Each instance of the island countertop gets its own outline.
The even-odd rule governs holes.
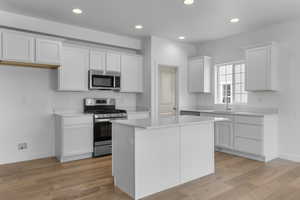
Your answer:
[[[149,118],[143,119],[122,120],[112,120],[112,123],[122,124],[123,125],[132,126],[138,128],[150,129],[155,128],[161,128],[179,126],[183,126],[187,125],[198,124],[206,122],[222,121],[226,121],[228,119],[224,118],[205,117],[197,116],[181,116],[177,116],[156,118],[154,119]]]

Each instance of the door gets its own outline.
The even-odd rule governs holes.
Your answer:
[[[50,40],[46,39],[36,39],[36,61],[37,63],[46,64],[60,64],[61,54],[61,42],[57,41]]]
[[[117,53],[108,52],[106,55],[106,71],[113,72],[120,72],[121,68],[121,55]]]
[[[230,149],[234,148],[233,147],[233,124],[230,122],[216,122],[215,125],[215,145],[218,147],[222,147]]]
[[[6,32],[2,34],[3,55],[3,59],[9,61],[28,62],[33,63],[34,61],[34,38],[27,35],[24,35],[20,33],[19,33]]]
[[[247,50],[246,53],[246,90],[250,91],[263,90],[267,90],[267,75],[268,71],[267,70],[269,63],[270,53],[270,49],[267,47],[260,47],[262,48],[258,48]]]
[[[98,50],[91,50],[90,53],[90,69],[94,70],[98,70],[103,72],[105,71],[106,59],[106,52]]]
[[[121,83],[121,92],[135,92],[133,93],[143,92],[143,59],[141,56],[135,55],[122,55],[121,60]]]
[[[204,89],[204,83],[203,79],[204,75],[204,60],[202,59],[196,59],[198,60],[193,60],[189,62],[188,73],[189,83],[188,88],[189,86],[189,92],[204,92],[203,87]]]
[[[65,46],[63,47],[62,56],[62,64],[60,68],[59,69],[59,90],[72,91],[84,91],[88,90],[88,74],[89,54],[89,50],[84,48],[69,46]]]
[[[169,67],[161,66],[159,68],[159,95],[159,112],[161,116],[171,116],[176,114],[177,112],[177,83],[176,85],[177,79],[177,68],[173,67]]]

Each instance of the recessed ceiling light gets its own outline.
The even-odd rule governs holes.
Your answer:
[[[135,29],[143,29],[143,26],[141,25],[135,25]]]
[[[238,23],[240,21],[239,18],[233,18],[229,21],[232,23]]]
[[[183,40],[185,39],[185,36],[179,36],[178,39]]]
[[[192,5],[194,2],[194,0],[184,0],[184,4],[187,5]]]
[[[78,14],[82,14],[82,10],[78,8],[74,8],[72,11],[73,13]]]

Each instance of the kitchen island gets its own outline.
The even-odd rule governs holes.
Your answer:
[[[191,116],[175,116],[175,117],[156,119],[116,120],[112,122],[112,147],[114,185],[136,200],[144,197],[167,189],[213,173],[214,173],[214,124],[215,118]]]

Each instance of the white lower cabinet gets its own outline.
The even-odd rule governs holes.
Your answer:
[[[233,149],[233,126],[232,122],[216,122],[215,125],[215,146],[218,147],[222,147],[230,149]]]
[[[235,140],[235,149],[242,152],[257,155],[263,155],[262,146],[262,141],[257,140],[253,139],[244,138],[240,137],[236,137]]]
[[[56,125],[55,146],[55,151],[57,159],[61,161],[61,162],[65,162],[79,159],[88,158],[92,156],[93,148],[93,119],[91,115],[73,116],[67,116],[56,115],[55,118]]]
[[[274,159],[278,157],[278,115],[253,116],[239,115],[238,114],[224,115],[213,113],[209,113],[199,112],[200,116],[213,117],[219,117],[226,118],[230,121],[221,121],[215,122],[215,149],[218,151],[224,152],[257,160],[267,162]],[[188,114],[185,111],[184,114]]]

